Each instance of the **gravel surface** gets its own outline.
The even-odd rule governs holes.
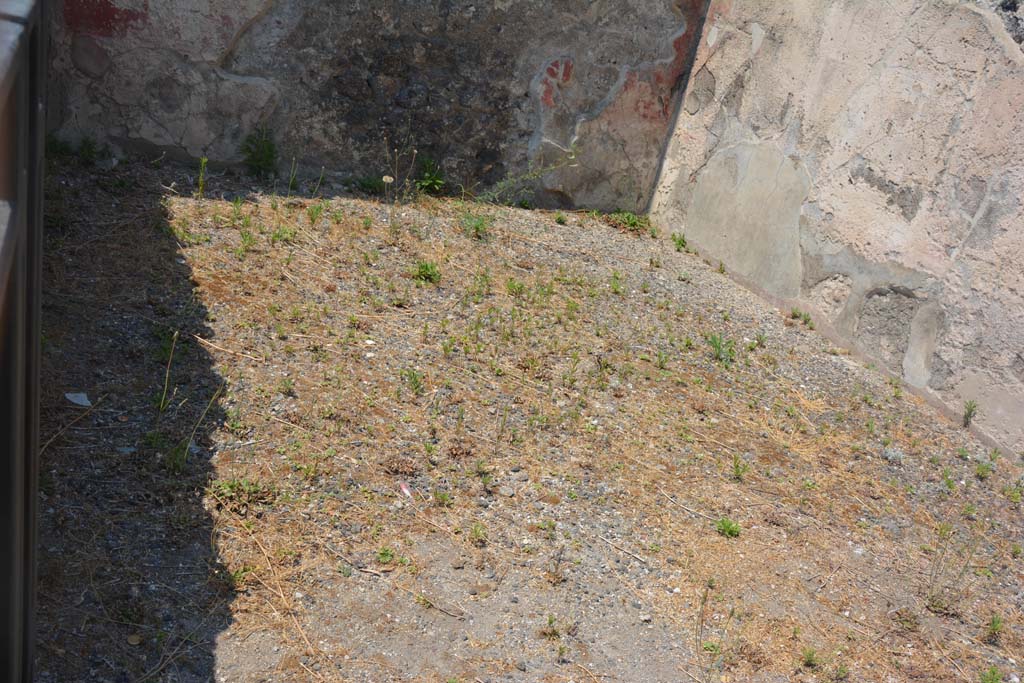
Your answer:
[[[396,205],[363,197],[280,197],[231,176],[209,178],[201,200],[188,169],[137,162],[104,171],[66,159],[49,175],[47,240],[39,681],[915,681],[976,680],[986,670],[1019,677],[1024,641],[1020,454],[996,453],[905,389],[837,348],[797,314],[777,311],[669,236],[594,214],[538,212],[430,197]],[[92,409],[68,401],[68,392],[86,392]]]

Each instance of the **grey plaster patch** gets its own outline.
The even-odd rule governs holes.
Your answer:
[[[973,217],[969,233],[963,244],[964,248],[983,249],[990,248],[997,236],[1012,226],[1005,219],[1017,216],[1020,212],[1020,200],[1007,189],[1006,182],[996,183],[996,187],[988,186],[988,190]]]
[[[738,113],[742,105],[745,90],[750,74],[749,69],[743,68],[735,77],[726,90],[722,98],[722,105],[725,110],[735,115]]]
[[[703,107],[714,100],[716,84],[716,80],[713,73],[705,66],[700,69],[693,78],[693,84],[688,90],[685,100],[685,108],[688,113],[695,114],[700,111]]]
[[[742,143],[716,151],[698,176],[694,190],[687,232],[701,247],[730,265],[730,269],[755,282],[770,294],[785,297],[798,296],[800,287],[801,269],[799,225],[800,211],[810,185],[809,176],[800,159],[786,156],[772,143]]]
[[[934,302],[927,302],[919,307],[911,322],[908,342],[902,365],[903,377],[911,385],[920,388],[928,387],[931,377],[931,368],[944,318],[942,307]]]
[[[909,221],[915,217],[919,209],[922,198],[922,192],[919,187],[910,185],[900,185],[884,177],[862,159],[851,165],[851,179],[855,181],[862,181],[887,196],[887,204],[898,207],[904,218]]]
[[[1024,350],[1015,354],[1013,362],[1011,364],[1011,369],[1017,380],[1024,384]]]
[[[962,211],[969,216],[974,216],[980,207],[987,190],[987,184],[984,179],[977,176],[972,176],[969,178],[958,182],[956,186],[956,198]]]

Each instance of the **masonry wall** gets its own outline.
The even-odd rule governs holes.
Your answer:
[[[806,309],[862,351],[958,411],[969,398],[980,404],[979,424],[1003,442],[1024,450],[1024,65],[1022,11],[1016,2],[801,0],[793,2],[713,0],[653,204],[654,217],[668,229],[683,230],[693,244],[760,291]]]
[[[640,210],[649,205],[665,232],[684,231],[692,243],[750,286],[783,302],[811,310],[820,324],[956,410],[968,399],[979,401],[981,426],[1003,441],[1024,450],[1024,115],[1024,11],[1016,0],[792,0],[646,0],[443,0],[427,3],[416,0],[66,0],[54,3],[50,124],[58,135],[75,141],[87,136],[118,149],[239,164],[243,138],[262,126],[270,131],[286,169],[293,158],[309,175],[325,171],[327,185],[388,172],[384,142],[439,161],[451,188],[481,189],[539,167],[560,166],[525,185],[538,205]]]
[[[141,150],[226,163],[240,163],[242,139],[258,127],[267,126],[280,150],[283,169],[294,160],[313,176],[324,166],[329,182],[388,172],[385,144],[438,161],[451,185],[479,189],[540,166],[562,166],[536,183],[538,204],[642,209],[650,195],[678,88],[689,65],[706,0],[496,0],[492,2],[399,0],[65,0],[55,3],[50,125],[72,141],[88,136],[117,149]],[[570,165],[567,158],[572,147],[580,150]]]

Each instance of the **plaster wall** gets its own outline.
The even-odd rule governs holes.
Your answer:
[[[684,231],[693,244],[758,289],[790,305],[808,309],[859,350],[959,412],[967,399],[980,405],[978,424],[1003,443],[1024,451],[1024,94],[1023,10],[1014,3],[931,0],[868,3],[857,0],[797,0],[781,3],[758,0],[713,0],[652,202],[653,218],[668,230]]]

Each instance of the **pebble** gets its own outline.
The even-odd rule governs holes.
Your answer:
[[[498,490],[499,495],[506,497],[512,497],[515,495],[515,491],[511,487],[505,486],[501,486]]]

